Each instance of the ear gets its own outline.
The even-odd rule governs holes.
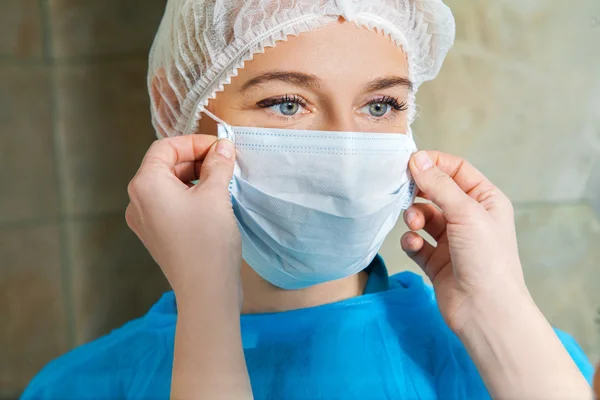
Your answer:
[[[162,138],[175,135],[175,127],[180,110],[180,106],[176,90],[172,86],[167,77],[165,69],[161,67],[152,78],[150,90],[151,104],[153,113],[152,117],[156,127],[158,135]]]

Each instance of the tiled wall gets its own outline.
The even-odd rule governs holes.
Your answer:
[[[133,175],[154,135],[149,119],[149,103],[146,88],[147,53],[164,8],[165,0],[0,0],[0,398],[15,396],[36,372],[50,360],[76,345],[87,341],[145,312],[168,286],[159,270],[124,221],[124,211],[127,204],[126,185]]]
[[[0,0],[0,328],[0,398],[17,394],[35,372],[52,358],[145,312],[167,286],[156,266],[124,223],[127,185],[152,138],[145,82],[147,52],[164,6],[164,0]],[[600,359],[600,329],[594,325],[595,311],[600,305],[600,21],[600,4],[595,0],[561,2],[505,0],[448,0],[457,18],[459,36],[439,79],[422,87],[418,99],[423,111],[414,131],[421,147],[445,150],[468,158],[511,196],[515,203],[522,259],[531,292],[553,324],[574,334],[593,360]],[[400,223],[382,250],[393,271],[414,267],[399,253],[398,242],[403,227]]]

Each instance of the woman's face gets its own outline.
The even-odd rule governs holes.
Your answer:
[[[232,82],[209,103],[208,109],[230,125],[266,127],[291,129],[407,133],[407,101],[411,88],[406,57],[400,48],[393,44],[389,37],[358,27],[354,24],[339,20],[320,29],[301,34],[266,50],[264,54],[258,54],[242,68]],[[215,123],[209,118],[202,116],[198,133],[215,133]]]

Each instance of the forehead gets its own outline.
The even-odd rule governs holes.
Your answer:
[[[386,74],[408,77],[408,66],[406,56],[402,49],[394,44],[388,36],[356,25],[353,23],[339,20],[316,30],[289,37],[287,41],[279,42],[273,47],[267,48],[264,53],[258,54],[240,70],[238,76],[232,83],[240,86],[250,78],[266,71],[279,70],[297,71],[315,75],[331,85],[340,84],[347,85],[358,84]]]

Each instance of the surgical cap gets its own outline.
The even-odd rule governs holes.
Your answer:
[[[148,82],[152,105],[152,121],[159,137],[195,133],[201,112],[211,99],[228,84],[248,59],[290,36],[316,29],[341,17],[358,25],[388,35],[395,44],[403,49],[408,59],[408,76],[415,88],[408,103],[412,105],[409,121],[414,118],[414,94],[421,83],[434,78],[440,70],[443,61],[454,40],[455,24],[451,11],[441,0],[169,0],[165,12],[150,53]]]

